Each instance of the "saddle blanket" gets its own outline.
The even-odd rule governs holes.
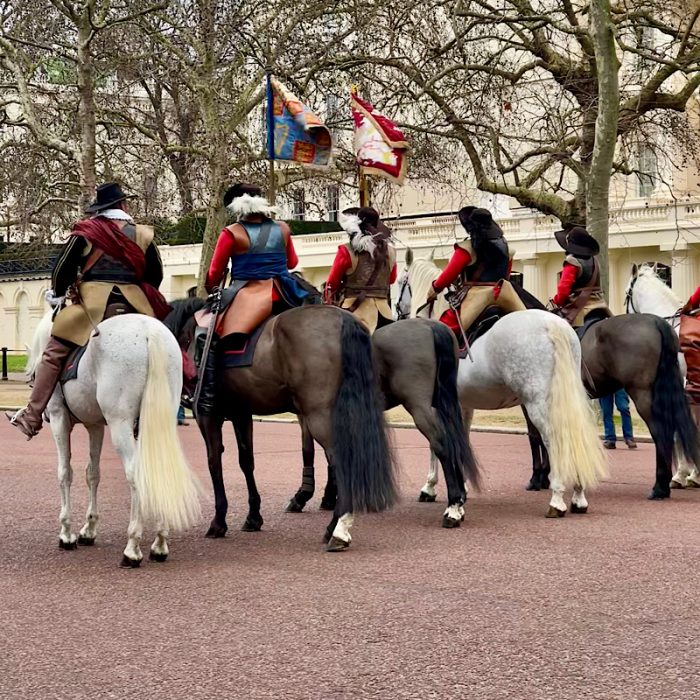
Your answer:
[[[243,346],[239,349],[224,349],[221,353],[219,359],[220,366],[225,369],[244,367],[253,365],[253,360],[258,341],[263,331],[270,319],[268,318],[244,340]]]

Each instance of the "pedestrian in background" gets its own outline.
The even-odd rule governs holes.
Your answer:
[[[616,432],[613,417],[613,404],[616,406],[621,416],[623,438],[628,448],[633,449],[638,448],[634,439],[632,422],[629,404],[629,398],[624,389],[621,389],[613,394],[599,399],[603,419],[604,429],[604,440],[603,444],[606,449],[616,449]]]

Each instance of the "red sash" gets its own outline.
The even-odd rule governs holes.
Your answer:
[[[132,268],[139,280],[138,284],[144,293],[157,319],[162,320],[167,316],[171,309],[158,289],[142,280],[145,272],[146,264],[145,254],[138,245],[124,234],[116,223],[104,217],[98,217],[77,222],[70,235],[83,237],[107,255]]]

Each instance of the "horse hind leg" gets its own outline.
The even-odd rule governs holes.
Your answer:
[[[138,490],[136,486],[136,476],[135,471],[137,464],[136,444],[133,431],[133,425],[130,421],[122,420],[110,426],[111,435],[114,446],[124,466],[126,478],[130,488],[131,496],[130,518],[127,533],[127,544],[123,552],[121,566],[125,568],[135,568],[140,566],[143,556],[140,546],[143,530],[143,524]]]
[[[159,522],[156,537],[150,548],[149,559],[156,562],[165,562],[168,556],[169,552],[168,540],[169,532],[168,528],[162,523]]]
[[[304,423],[303,418],[299,419],[302,435],[302,455],[303,461],[302,484],[294,495],[287,504],[284,512],[301,513],[308,502],[313,496],[315,491],[315,468],[314,464],[315,456],[315,451],[313,438]]]
[[[57,474],[61,496],[61,506],[59,518],[60,525],[59,538],[59,548],[66,550],[71,550],[77,548],[77,537],[72,531],[70,497],[73,474],[71,463],[71,453],[70,436],[72,428],[67,410],[63,409],[52,414],[50,424],[58,454]]]
[[[426,482],[421,489],[417,500],[420,502],[435,502],[437,497],[437,492],[436,488],[439,479],[438,474],[438,460],[433,450],[431,448],[430,457],[429,469]]]
[[[215,413],[210,415],[200,415],[197,420],[202,435],[204,439],[207,451],[208,465],[214,493],[215,509],[214,516],[206,533],[206,538],[220,538],[224,537],[228,529],[226,521],[228,506],[223,477],[222,458],[224,450],[222,433],[223,423],[223,418]]]
[[[89,458],[86,470],[86,480],[88,488],[88,505],[86,515],[86,521],[79,533],[78,544],[85,546],[92,546],[96,540],[98,518],[97,499],[97,491],[100,480],[100,459],[104,435],[104,428],[101,424],[87,427],[89,437]]]

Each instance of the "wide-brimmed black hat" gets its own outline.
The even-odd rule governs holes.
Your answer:
[[[246,183],[237,183],[227,189],[223,197],[223,203],[226,208],[235,198],[247,195],[255,197],[262,196],[262,189],[257,185]]]
[[[502,237],[503,233],[500,227],[493,219],[491,213],[486,209],[480,208],[473,206],[465,206],[458,213],[459,220],[464,229],[471,235],[476,228],[486,233],[487,238],[494,239]]]
[[[568,253],[575,255],[593,256],[598,254],[600,249],[598,242],[582,227],[576,226],[569,229],[555,232],[555,237],[559,245]]]
[[[95,200],[85,209],[85,213],[90,214],[96,213],[107,209],[120,202],[134,197],[136,195],[128,195],[124,193],[120,185],[114,182],[108,182],[97,187]]]
[[[360,225],[362,230],[372,235],[380,233],[388,235],[391,235],[391,230],[381,221],[377,210],[372,207],[361,207],[356,213],[361,223]]]

